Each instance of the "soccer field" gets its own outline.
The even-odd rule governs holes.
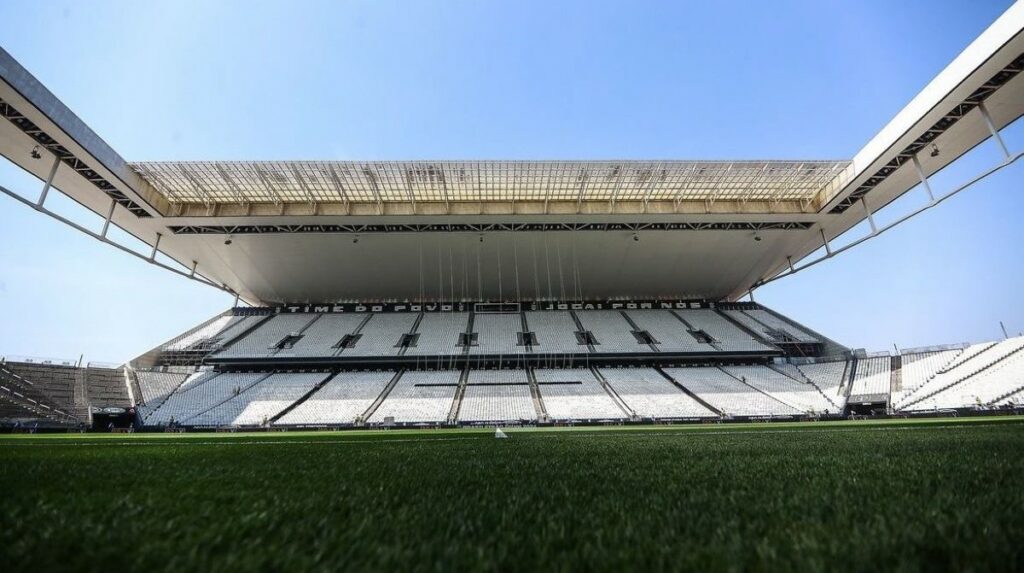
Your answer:
[[[1024,570],[1024,420],[1004,418],[913,422],[743,425],[617,429],[509,430],[510,440],[496,440],[492,430],[156,435],[0,436],[0,562],[6,571],[87,570],[440,570],[804,569]]]

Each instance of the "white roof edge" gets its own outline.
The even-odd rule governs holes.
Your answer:
[[[1024,2],[1015,2],[1003,14],[969,45],[920,92],[854,156],[852,180],[860,175],[907,132],[971,74],[1024,28]]]

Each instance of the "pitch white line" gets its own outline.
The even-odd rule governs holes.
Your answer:
[[[272,439],[238,440],[227,438],[215,441],[194,439],[167,438],[126,441],[101,440],[80,442],[68,441],[58,438],[52,443],[49,438],[19,443],[0,441],[0,447],[67,447],[126,446],[144,447],[151,446],[178,446],[299,445],[320,445],[417,443],[430,442],[479,441],[492,439],[489,433],[470,436],[390,438],[370,437],[359,439]],[[969,424],[930,425],[868,427],[816,428],[709,430],[645,431],[605,431],[571,430],[547,432],[541,431],[524,431],[520,435],[547,439],[560,437],[587,438],[688,437],[735,435],[765,435],[809,433],[892,432],[944,429],[966,429],[980,426]],[[517,434],[514,430],[507,430],[513,440]],[[1013,421],[1010,425],[1021,425]]]

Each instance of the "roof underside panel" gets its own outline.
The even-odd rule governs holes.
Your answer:
[[[172,203],[397,203],[486,201],[505,202],[586,201],[810,201],[850,165],[849,161],[428,161],[390,162],[292,161],[248,162],[143,162],[130,165]]]

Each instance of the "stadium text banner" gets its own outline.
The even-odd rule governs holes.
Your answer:
[[[516,303],[460,302],[410,303],[406,302],[384,303],[299,304],[289,304],[263,309],[239,309],[259,312],[286,313],[331,313],[446,312],[464,312],[473,311],[479,314],[490,313],[516,313],[522,311],[612,310],[657,309],[680,309],[711,308],[711,304],[701,301],[671,300],[650,300],[640,301],[609,300],[605,301],[535,301]]]

